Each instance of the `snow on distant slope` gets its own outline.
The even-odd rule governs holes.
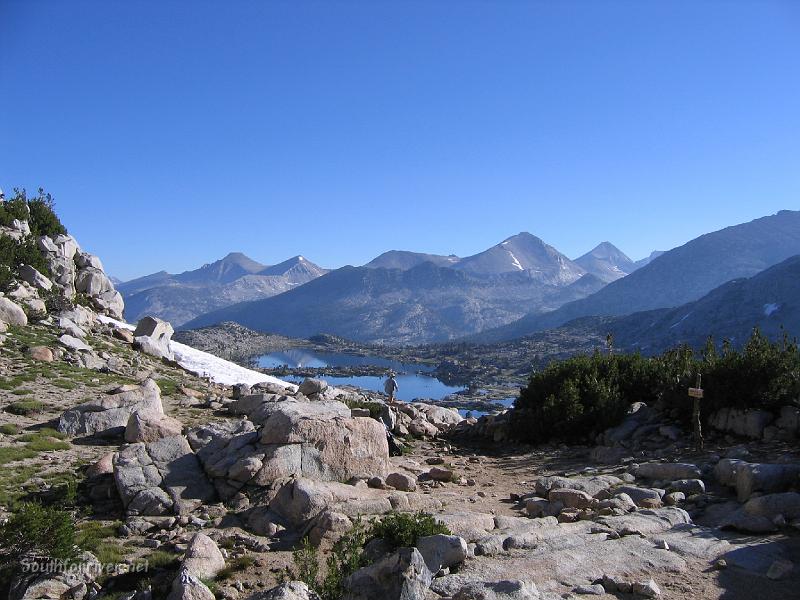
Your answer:
[[[294,385],[274,377],[249,369],[178,342],[170,341],[170,348],[181,367],[200,376],[209,376],[213,382],[225,385],[234,385],[238,383],[244,383],[252,386],[258,383],[274,383],[287,388],[294,388]],[[98,319],[105,323],[110,323],[118,327],[134,331],[136,326],[98,314]]]

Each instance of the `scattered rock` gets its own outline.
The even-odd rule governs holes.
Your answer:
[[[396,489],[402,491],[411,492],[417,490],[417,485],[416,478],[406,474],[397,472],[389,474],[386,479],[386,483]]]
[[[54,360],[54,356],[52,350],[45,346],[34,346],[29,349],[28,353],[30,357],[34,360],[42,362],[51,362]]]

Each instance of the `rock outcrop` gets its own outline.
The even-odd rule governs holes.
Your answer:
[[[152,379],[148,379],[141,386],[119,388],[114,393],[85,402],[65,412],[61,417],[58,424],[58,431],[71,436],[114,436],[123,434],[133,412],[144,411],[163,415],[159,386]]]
[[[205,475],[187,440],[181,436],[172,436],[148,443],[137,443],[124,446],[113,458],[114,476],[119,494],[129,515],[148,515],[187,514],[201,505],[213,501],[216,497],[215,490]]]

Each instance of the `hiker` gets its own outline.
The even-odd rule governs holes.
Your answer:
[[[387,380],[384,385],[384,389],[386,393],[389,397],[388,404],[395,404],[395,394],[399,387],[397,382],[395,378],[395,374],[390,371]]]

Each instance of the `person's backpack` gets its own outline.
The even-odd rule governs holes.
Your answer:
[[[396,387],[396,385],[394,381],[390,378],[389,377],[384,384],[384,390],[386,394],[391,394],[395,391]]]

